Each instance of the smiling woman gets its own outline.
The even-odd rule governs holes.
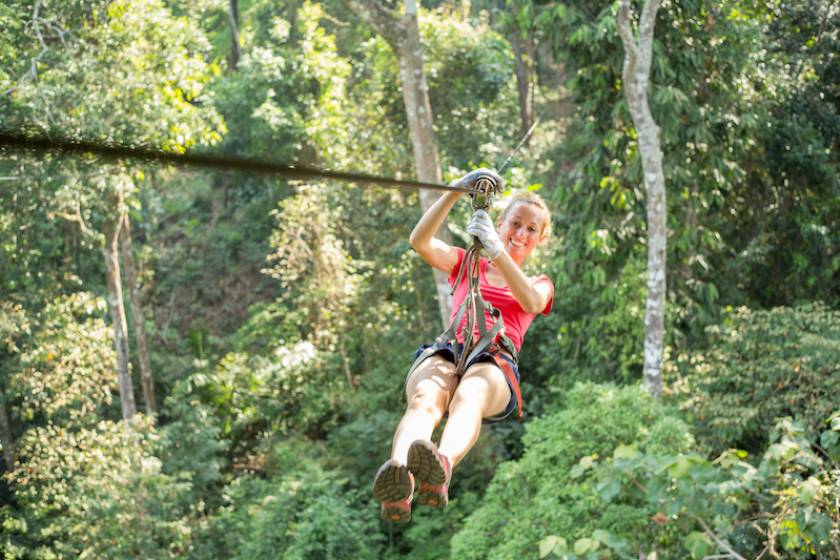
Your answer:
[[[418,502],[437,507],[446,506],[452,470],[465,456],[477,440],[483,422],[500,422],[517,412],[521,418],[522,404],[516,358],[522,345],[524,335],[537,314],[550,312],[554,291],[553,284],[547,276],[527,277],[520,268],[533,250],[549,237],[550,214],[543,200],[533,192],[515,195],[498,219],[498,233],[485,210],[475,210],[467,229],[490,257],[472,260],[473,253],[449,245],[433,236],[461,194],[453,191],[443,195],[423,216],[411,233],[410,244],[431,266],[448,274],[453,293],[452,326],[431,345],[420,346],[406,381],[405,390],[408,406],[394,436],[391,458],[381,466],[374,479],[373,496],[381,503],[382,517],[391,521],[409,521],[416,477],[419,482]],[[494,171],[479,169],[462,178],[452,186],[474,189],[482,179],[499,187],[505,183]],[[432,433],[448,411],[448,419],[438,447],[430,440]],[[484,312],[479,320],[467,321],[478,310]],[[476,279],[477,283],[477,301],[470,300]]]

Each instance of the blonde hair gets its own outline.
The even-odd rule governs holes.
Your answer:
[[[531,204],[537,207],[539,214],[543,220],[543,224],[541,230],[541,238],[548,239],[551,233],[551,213],[547,205],[542,197],[532,191],[518,191],[511,197],[506,206],[499,216],[499,224],[503,223],[511,209],[518,203],[524,203]]]

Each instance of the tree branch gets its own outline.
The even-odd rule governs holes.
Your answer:
[[[625,87],[634,85],[634,76],[636,69],[638,53],[637,45],[633,37],[630,27],[630,4],[629,0],[621,0],[617,20],[618,30],[624,46],[625,52],[625,57],[622,75]]]
[[[75,213],[61,212],[57,212],[51,213],[51,216],[57,216],[71,222],[76,222],[79,226],[81,233],[85,236],[90,236],[92,232],[87,227],[81,212],[80,200],[76,200]]]
[[[660,0],[646,0],[641,13],[639,27],[638,56],[640,60],[640,65],[639,72],[649,77],[652,55],[654,26]]]
[[[692,518],[700,524],[704,531],[718,546],[729,554],[733,558],[740,560],[747,560],[739,554],[725,541],[718,537],[704,521],[699,516],[691,515]]]
[[[46,40],[41,30],[42,25],[46,27],[48,31],[54,34],[61,42],[63,47],[68,47],[64,37],[70,33],[54,21],[40,17],[40,11],[43,4],[42,0],[36,0],[33,7],[33,14],[31,20],[25,27],[32,30],[41,48],[37,55],[30,60],[29,68],[25,74],[10,88],[0,93],[0,96],[6,96],[12,94],[19,88],[21,83],[30,80],[37,78],[37,65],[49,50]]]

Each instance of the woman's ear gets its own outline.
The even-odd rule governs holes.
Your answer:
[[[549,229],[546,225],[542,229],[539,242],[538,241],[538,246],[539,246],[543,244],[548,240],[549,236]]]

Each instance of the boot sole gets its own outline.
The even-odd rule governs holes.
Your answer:
[[[446,482],[446,473],[444,467],[438,458],[436,447],[430,442],[422,440],[418,440],[413,443],[409,449],[407,461],[407,467],[415,476],[419,480],[427,483],[431,485],[440,485]]]
[[[374,499],[380,502],[397,502],[407,499],[411,494],[413,490],[409,470],[405,465],[400,465],[396,460],[389,460],[376,472],[372,491]]]

